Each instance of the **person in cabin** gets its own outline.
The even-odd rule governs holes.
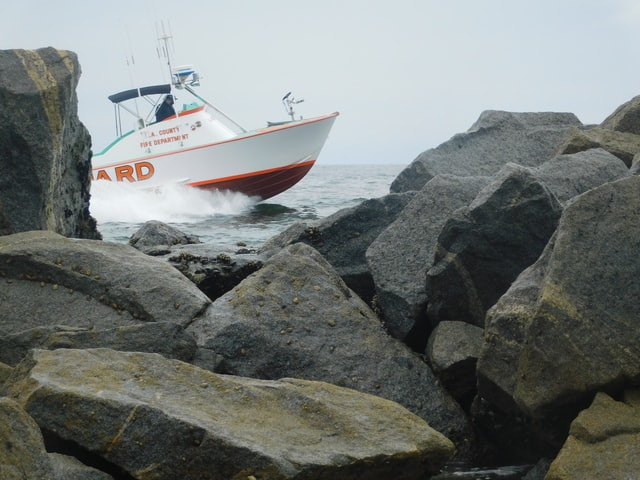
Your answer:
[[[159,122],[170,116],[175,115],[175,111],[173,105],[174,101],[173,96],[170,94],[165,97],[165,99],[162,104],[157,108],[156,113],[156,121]]]

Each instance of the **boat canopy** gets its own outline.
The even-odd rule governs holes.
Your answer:
[[[158,85],[143,87],[135,89],[126,90],[109,96],[108,99],[114,103],[119,103],[128,100],[148,95],[161,94],[169,94],[171,91],[171,84],[161,84],[163,85]]]

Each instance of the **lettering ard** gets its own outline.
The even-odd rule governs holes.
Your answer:
[[[119,182],[126,180],[131,183],[146,180],[150,178],[154,175],[154,168],[152,164],[148,162],[139,162],[132,165],[123,165],[114,167],[115,180]],[[102,180],[113,181],[107,170],[103,169],[98,171],[96,177],[97,180]]]

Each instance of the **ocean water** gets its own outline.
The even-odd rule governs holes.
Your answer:
[[[286,192],[261,202],[239,193],[208,191],[177,185],[151,190],[135,189],[127,185],[113,182],[93,182],[91,190],[90,212],[96,220],[104,240],[122,243],[127,243],[131,235],[137,231],[145,221],[158,220],[173,226],[186,233],[198,236],[203,243],[232,247],[243,241],[248,247],[258,248],[267,240],[297,221],[309,221],[327,216],[341,209],[354,206],[366,199],[380,197],[389,193],[389,185],[407,165],[328,165],[316,164],[300,182]]]

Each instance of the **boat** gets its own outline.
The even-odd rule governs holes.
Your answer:
[[[296,100],[290,92],[282,98],[289,120],[268,123],[263,128],[247,130],[218,108],[198,94],[195,89],[200,83],[201,77],[192,65],[170,68],[171,82],[126,90],[107,97],[113,103],[117,138],[103,150],[92,157],[92,181],[113,181],[145,188],[155,188],[172,184],[179,184],[205,189],[229,190],[264,200],[279,194],[292,187],[306,175],[317,160],[337,116],[338,112],[307,119],[295,118],[294,106],[304,100]],[[163,103],[173,100],[174,107],[167,118],[156,118],[156,113]],[[133,129],[124,132],[122,116],[123,111],[133,116]],[[138,106],[139,98],[147,109],[146,115],[140,113]]]

